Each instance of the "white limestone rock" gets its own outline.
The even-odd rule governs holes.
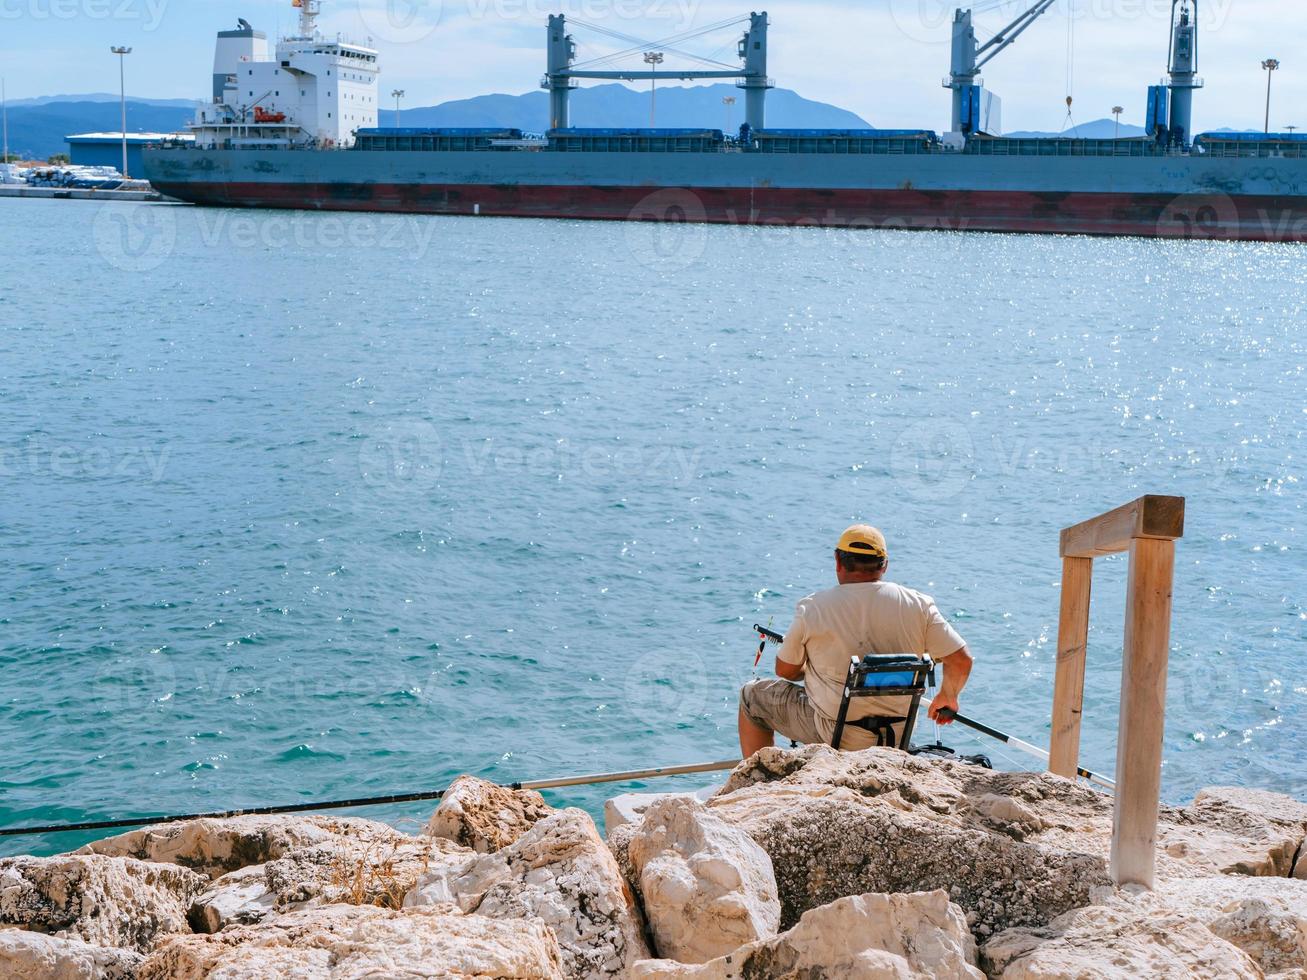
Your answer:
[[[944,888],[970,918],[978,937],[1015,925],[1039,925],[1067,910],[1088,904],[1093,888],[1110,886],[1105,852],[1111,837],[1097,837],[1111,823],[1111,800],[1086,787],[1047,774],[995,772],[952,761],[930,761],[885,748],[838,753],[823,745],[794,750],[764,749],[735,769],[722,792],[707,803],[709,811],[748,833],[771,858],[782,904],[781,928],[795,924],[803,913],[848,895],[898,893]]]
[[[244,868],[216,879],[195,899],[188,919],[196,932],[216,932],[233,924],[251,925],[279,912],[332,903],[399,908],[420,877],[448,861],[459,862],[474,853],[442,838],[412,837],[393,831],[387,836],[372,839],[341,836],[293,850],[266,864]]]
[[[465,912],[502,920],[539,919],[550,928],[558,941],[565,975],[576,980],[623,977],[632,963],[648,956],[634,899],[590,817],[580,809],[565,809],[541,820],[519,839],[495,853],[479,855],[472,859],[452,860],[422,877],[404,901],[407,908],[454,902]]]
[[[639,825],[646,810],[656,802],[669,798],[690,798],[704,803],[719,791],[721,786],[711,785],[690,793],[631,793],[621,794],[605,801],[604,814],[604,823],[605,837],[611,837],[618,828],[628,825]]]
[[[95,945],[146,951],[158,935],[189,931],[186,915],[191,899],[203,888],[207,880],[194,872],[174,865],[148,863],[127,858],[92,855],[17,858],[0,859],[0,925],[11,925],[80,940]]]
[[[1042,928],[1016,928],[1001,933],[984,945],[981,956],[990,974],[1012,980],[1058,977],[1103,977],[1127,980],[1156,976],[1229,978],[1296,977],[1307,970],[1307,884],[1284,878],[1219,875],[1203,878],[1181,878],[1159,881],[1154,892],[1131,886],[1107,897],[1104,902],[1064,914]]]
[[[425,835],[446,839],[481,853],[494,852],[510,844],[554,811],[537,792],[503,787],[469,775],[462,775],[452,783],[424,829]]]
[[[909,894],[871,894],[846,897],[805,913],[795,927],[773,938],[756,941],[729,954],[696,966],[661,959],[637,963],[630,980],[752,980],[758,978],[839,978],[843,980],[983,980],[984,975],[976,967],[976,949],[961,909],[950,903],[946,892],[940,890]]]
[[[649,806],[627,849],[639,884],[645,914],[659,955],[685,963],[703,963],[755,941],[777,935],[781,910],[771,859],[744,831],[730,825],[690,797],[668,797]]]
[[[17,929],[0,929],[0,977],[28,980],[134,980],[144,957],[135,951],[88,944],[79,940]]]
[[[1283,795],[1261,790],[1232,787],[1209,787],[1200,791],[1190,806],[1165,814],[1158,845],[1172,856],[1181,856],[1190,864],[1200,868],[1203,876],[1216,872],[1223,874],[1289,876],[1293,872],[1294,859],[1307,837],[1307,805]]]
[[[1044,928],[1019,928],[1005,931],[984,945],[982,960],[989,975],[1007,980],[1140,980],[1144,978],[1206,978],[1210,980],[1262,980],[1263,975],[1248,956],[1195,921],[1182,916],[1161,914],[1146,916],[1112,907],[1093,906],[1064,914]]]
[[[1291,973],[1296,970],[1307,972],[1307,882],[1268,876],[1250,877],[1225,875],[1204,879],[1163,881],[1158,885],[1151,899],[1157,907],[1174,909],[1202,924],[1211,932],[1241,950],[1268,976]]]
[[[172,937],[151,954],[139,971],[139,980],[266,980],[273,977],[292,977],[296,980],[344,980],[350,978],[438,977],[453,980],[563,980],[558,947],[548,928],[536,920],[505,922],[453,913],[446,909],[388,909],[332,905],[290,913],[253,926],[235,926],[214,935]]]
[[[749,833],[771,856],[782,902],[782,928],[795,923],[801,913],[844,895],[944,887],[972,919],[973,931],[981,941],[1012,926],[1043,927],[1058,915],[1090,903],[1098,889],[1111,887],[1108,871],[1113,815],[1113,798],[1083,784],[1045,773],[991,771],[948,760],[927,760],[884,749],[837,753],[824,745],[794,750],[764,749],[735,769],[722,792],[707,803],[710,810]],[[1289,875],[1307,823],[1307,805],[1275,793],[1217,788],[1203,791],[1191,807],[1161,806],[1157,858],[1157,880],[1208,879],[1214,874]]]
[[[188,915],[188,919],[194,931],[201,933],[214,933],[232,924],[249,925],[260,921],[277,912],[277,899],[267,882],[266,868],[261,865],[241,869],[223,876],[210,884],[193,902]]]
[[[369,820],[316,815],[306,816],[268,816],[249,815],[229,818],[181,821],[159,824],[90,843],[73,853],[129,857],[145,861],[177,864],[213,878],[247,867],[278,859],[294,849],[331,842],[343,837],[366,842],[385,841],[404,836],[387,824]]]

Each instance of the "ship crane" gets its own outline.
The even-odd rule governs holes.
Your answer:
[[[576,43],[568,32],[565,15],[549,15],[547,29],[547,69],[540,86],[550,92],[550,129],[562,129],[570,127],[570,94],[579,79],[636,80],[679,79],[735,79],[737,86],[745,90],[746,125],[755,130],[765,127],[765,94],[776,83],[767,76],[767,39],[768,17],[765,11],[748,15],[748,28],[739,42],[737,50],[741,65],[737,67],[688,54],[671,46],[697,36],[742,22],[745,18],[738,18],[653,42],[646,42],[578,21],[575,23],[636,45],[628,50],[576,65]],[[649,49],[666,50],[714,66],[706,69],[632,70],[602,70],[583,66],[610,61],[623,55]]]
[[[1165,84],[1170,91],[1170,143],[1182,147],[1189,145],[1192,133],[1192,103],[1194,90],[1203,87],[1203,80],[1197,76],[1197,28],[1198,0],[1172,0],[1172,32],[1168,60],[1168,80]]]
[[[969,133],[979,130],[979,108],[974,101],[980,69],[1011,44],[1054,4],[1055,0],[1039,0],[1035,4],[1021,14],[983,45],[978,44],[973,26],[971,9],[957,9],[953,20],[951,69],[949,77],[942,82],[943,86],[952,90],[951,133]]]

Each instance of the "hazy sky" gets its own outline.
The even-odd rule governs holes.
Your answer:
[[[522,93],[535,88],[543,71],[545,16],[557,12],[639,38],[661,39],[749,13],[746,5],[720,0],[324,0],[323,29],[357,40],[370,39],[381,52],[383,92],[403,87],[410,107],[491,92]],[[149,97],[203,97],[209,86],[214,32],[244,17],[272,36],[296,22],[290,0],[0,0],[0,69],[11,97],[117,90],[117,59],[107,50],[111,44],[130,45],[128,92]],[[936,0],[880,0],[856,4],[814,0],[772,0],[769,72],[782,87],[854,110],[875,125],[947,128],[948,96],[939,83],[948,70],[948,35],[953,4]],[[1170,0],[1062,0],[984,71],[985,82],[1003,99],[1004,129],[1062,129],[1069,90],[1076,122],[1107,116],[1115,103],[1125,107],[1123,121],[1142,123],[1146,85],[1157,82],[1165,69]],[[1266,76],[1259,63],[1269,56],[1283,61],[1274,79],[1272,128],[1307,124],[1307,6],[1303,0],[1205,0],[1201,8],[1200,71],[1208,86],[1195,97],[1195,128],[1262,128]],[[1006,0],[977,0],[976,22],[984,38],[1002,27],[1026,6]],[[738,26],[683,44],[683,48],[732,63]],[[583,60],[624,47],[578,26],[574,30]]]

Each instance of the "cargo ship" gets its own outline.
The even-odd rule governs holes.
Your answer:
[[[737,47],[740,65],[691,71],[588,70],[576,63],[576,45],[563,15],[548,17],[547,69],[541,84],[549,93],[549,127],[539,135],[508,128],[379,128],[378,50],[323,35],[316,26],[321,0],[297,0],[299,28],[269,51],[267,37],[245,21],[217,36],[211,103],[199,108],[189,139],[146,148],[145,174],[159,192],[196,205],[467,215],[1149,236],[1269,241],[1307,241],[1307,136],[1291,133],[1191,132],[1193,94],[1203,86],[1197,74],[1197,0],[1172,0],[1168,76],[1147,90],[1146,136],[1115,139],[1001,137],[998,97],[983,87],[979,69],[1016,40],[1055,0],[1040,0],[985,44],[977,41],[969,10],[957,9],[952,23],[951,128],[942,135],[930,129],[774,129],[766,126],[768,14],[751,13]],[[580,79],[667,79],[734,79],[745,95],[745,120],[736,133],[715,129],[596,129],[571,126],[569,96]]]

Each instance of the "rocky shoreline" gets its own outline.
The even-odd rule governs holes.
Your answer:
[[[552,809],[539,795],[460,777],[418,836],[357,818],[254,816],[163,824],[98,841],[67,855],[0,859],[0,977],[115,980],[412,977],[719,980],[900,978],[1307,977],[1307,804],[1277,794],[1233,788],[1205,789],[1191,805],[1161,811],[1156,889],[1113,888],[1108,873],[1113,800],[1080,784],[1046,774],[997,772],[879,749],[845,753],[815,747],[764,750],[738,767],[715,796],[623,798],[609,804],[607,840],[581,809]]]

